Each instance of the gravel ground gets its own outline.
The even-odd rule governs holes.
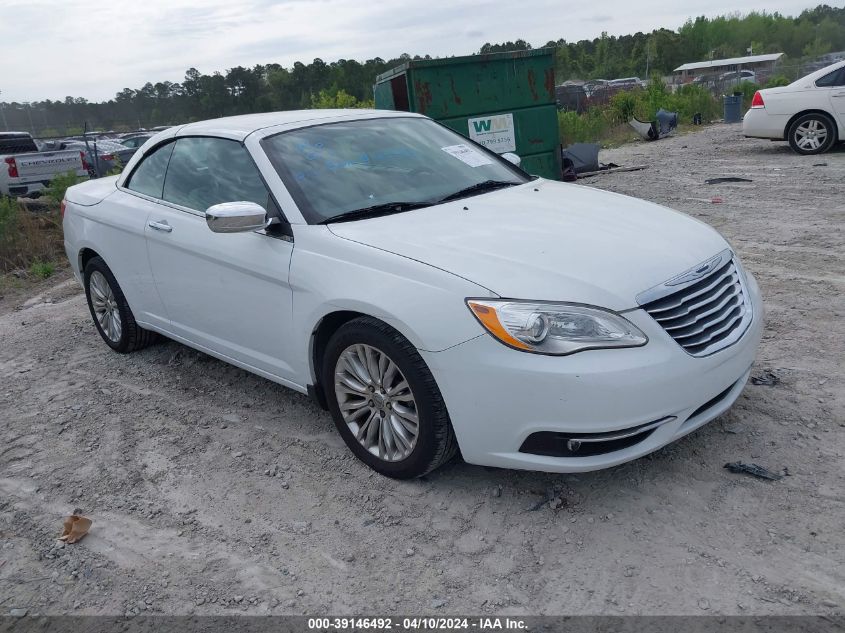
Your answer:
[[[305,397],[172,342],[126,356],[111,353],[95,332],[76,282],[64,281],[25,301],[15,294],[0,301],[0,612],[115,614],[335,613],[396,614],[830,614],[845,608],[845,496],[845,398],[842,369],[845,352],[845,176],[845,150],[812,159],[794,156],[785,145],[740,139],[737,126],[713,126],[696,133],[604,152],[601,159],[626,165],[649,164],[645,171],[601,175],[584,182],[676,207],[722,230],[760,282],[768,309],[766,332],[753,376],[771,369],[781,380],[776,386],[748,386],[731,412],[697,432],[646,458],[607,471],[578,475],[554,475],[483,468],[456,462],[419,481],[397,482],[376,475],[351,457],[327,416]],[[92,532],[77,545],[57,543],[62,517],[77,507],[94,520]],[[773,483],[727,472],[724,462],[751,461],[790,475]],[[707,186],[704,178],[741,175],[754,182]]]

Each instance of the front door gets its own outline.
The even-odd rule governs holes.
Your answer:
[[[816,80],[816,89],[826,95],[829,100],[830,108],[838,119],[839,130],[845,130],[845,65]],[[839,140],[845,140],[840,133]],[[822,104],[823,109],[826,106]]]
[[[830,97],[832,109],[838,117],[839,129],[845,131],[845,66],[839,72],[838,85],[832,87],[830,91]],[[844,140],[841,132],[838,139]]]
[[[239,143],[231,140],[205,137],[188,137],[177,139],[167,171],[161,203],[150,216],[146,231],[148,251],[155,284],[167,310],[173,334],[193,344],[288,382],[293,380],[289,356],[292,295],[288,279],[293,242],[266,232],[215,234],[206,225],[204,210],[213,204],[246,200],[255,202],[274,212],[274,203],[246,149]]]

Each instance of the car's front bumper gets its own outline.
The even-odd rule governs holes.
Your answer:
[[[624,314],[650,338],[645,347],[588,351],[561,357],[537,355],[509,349],[486,334],[441,352],[421,352],[443,394],[464,459],[470,463],[501,467],[560,472],[579,472],[606,468],[643,456],[689,433],[729,409],[744,387],[757,351],[763,328],[763,308],[756,282],[749,273],[747,291],[753,307],[753,318],[744,335],[734,344],[707,357],[691,357],[642,309]],[[636,444],[601,454],[581,457],[559,457],[519,451],[528,436],[542,432],[592,434],[628,429],[660,420],[673,416]]]

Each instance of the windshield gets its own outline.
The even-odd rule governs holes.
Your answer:
[[[361,120],[320,125],[286,132],[264,139],[262,146],[308,222],[314,224],[354,211],[395,204],[397,212],[418,205],[433,204],[462,190],[491,181],[511,184],[521,184],[531,180],[521,170],[456,133],[428,119],[399,117]],[[488,190],[481,186],[465,195],[472,195]]]

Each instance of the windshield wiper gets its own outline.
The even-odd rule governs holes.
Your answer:
[[[437,201],[438,203],[442,203],[480,193],[506,187],[518,185],[519,183],[507,181],[487,180],[470,186],[448,195]]]
[[[469,196],[475,194],[520,184],[515,182],[492,180],[487,180],[475,184],[436,200],[425,202],[413,202],[403,201],[383,203],[359,209],[349,211],[330,217],[319,222],[319,224],[326,224],[338,222],[351,221],[376,217],[413,210],[430,206]]]
[[[422,202],[389,202],[349,211],[328,218],[319,222],[319,224],[327,224],[337,222],[351,221],[376,217],[393,214],[430,206],[432,203]]]

